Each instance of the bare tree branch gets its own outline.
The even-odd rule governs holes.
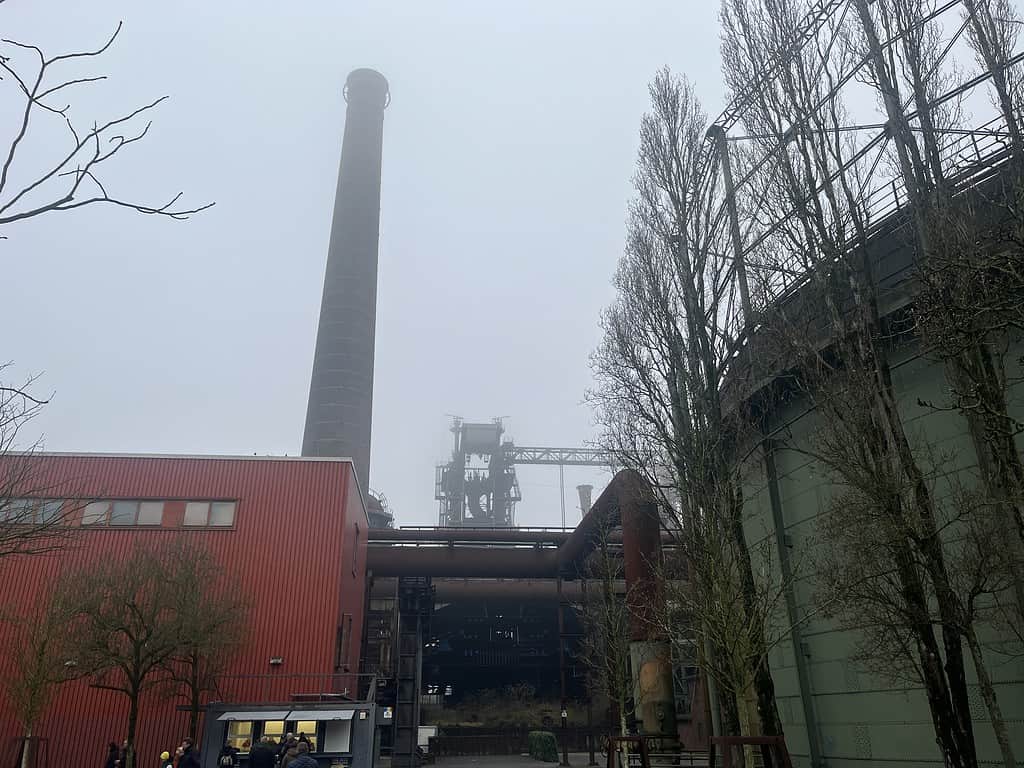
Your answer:
[[[57,108],[44,100],[73,87],[105,80],[105,75],[73,77],[53,83],[49,82],[53,67],[67,62],[99,57],[111,47],[123,28],[120,22],[107,41],[97,49],[60,54],[48,58],[38,46],[8,39],[0,41],[15,51],[31,52],[37,61],[30,74],[24,74],[10,56],[0,55],[0,67],[13,77],[24,99],[24,105],[19,109],[17,128],[0,167],[0,227],[48,213],[71,210],[93,204],[104,203],[149,215],[156,215],[181,220],[212,207],[213,203],[191,206],[178,205],[183,195],[179,193],[165,204],[149,204],[109,192],[100,175],[103,165],[127,147],[144,139],[148,133],[151,122],[133,133],[112,133],[117,126],[127,125],[168,98],[163,96],[106,122],[95,122],[90,130],[83,132],[77,128],[70,115],[71,103]],[[59,116],[68,129],[72,140],[70,147],[48,168],[35,172],[27,171],[28,179],[17,189],[11,188],[13,170],[35,114]],[[101,194],[79,198],[81,183],[87,179],[94,183]],[[23,205],[32,196],[39,196],[41,200],[30,205]],[[54,182],[65,178],[69,184],[62,188]]]

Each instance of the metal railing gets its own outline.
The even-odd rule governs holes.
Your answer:
[[[221,675],[216,680],[216,691],[208,698],[223,702],[250,703],[321,702],[340,700],[365,701],[373,695],[372,686],[375,675],[348,673],[324,674],[318,673],[270,673],[243,675]]]

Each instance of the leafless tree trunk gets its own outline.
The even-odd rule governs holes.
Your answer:
[[[723,388],[743,343],[742,317],[738,314],[737,287],[728,268],[716,256],[728,242],[714,222],[715,191],[697,190],[694,178],[707,122],[689,83],[662,70],[650,86],[653,110],[642,122],[640,154],[635,182],[637,197],[631,208],[626,251],[616,277],[619,299],[604,315],[605,339],[592,360],[599,387],[590,395],[604,427],[606,447],[625,465],[643,473],[661,493],[663,505],[674,517],[670,528],[698,549],[709,536],[708,546],[727,553],[727,564],[704,576],[729,581],[741,600],[726,609],[739,611],[752,651],[745,658],[749,679],[756,696],[760,732],[770,735],[782,733],[765,646],[765,627],[744,526],[739,453],[750,431],[744,414],[723,404]],[[736,726],[736,700],[726,706],[727,719]],[[692,617],[699,633],[703,616]]]
[[[5,609],[3,619],[10,627],[10,642],[4,650],[8,667],[3,679],[3,686],[8,700],[23,730],[24,744],[21,759],[21,768],[30,768],[34,763],[33,751],[35,747],[39,724],[46,712],[59,686],[69,678],[73,669],[67,647],[66,627],[70,612],[60,588],[51,587],[48,595],[34,605]]]
[[[209,693],[216,693],[218,677],[225,671],[233,652],[243,640],[249,609],[240,585],[226,573],[208,553],[200,549],[191,551],[185,560],[186,566],[175,574],[175,615],[182,632],[180,647],[164,666],[172,681],[177,683],[187,700],[189,708],[189,736],[197,740],[203,696]]]
[[[888,346],[893,327],[882,319],[859,191],[865,186],[851,160],[856,148],[843,139],[847,117],[837,89],[850,69],[849,49],[832,46],[845,30],[825,27],[826,34],[802,46],[783,73],[758,93],[744,118],[747,129],[765,145],[761,156],[778,158],[765,173],[766,191],[752,209],[782,224],[758,258],[777,275],[795,266],[809,278],[796,307],[771,306],[769,323],[782,339],[779,361],[799,364],[803,390],[828,423],[824,460],[842,481],[871,502],[866,505],[882,514],[892,579],[887,594],[898,601],[919,662],[917,668],[928,691],[937,733],[950,764],[976,765],[962,645],[963,605],[952,580],[935,498],[908,437],[893,388]],[[938,138],[954,113],[933,107],[942,75],[934,32],[922,3],[900,0],[875,3],[889,43],[883,53],[875,18],[863,0],[856,0],[863,50],[856,53],[872,66],[867,79],[877,88],[889,118],[890,132],[910,199],[919,249],[927,251],[930,233],[924,206],[945,183]],[[724,57],[727,80],[738,89],[792,47],[805,5],[784,0],[731,0],[723,5]],[[899,85],[900,77],[909,89],[919,124],[913,131],[906,120]],[[929,609],[932,600],[938,606],[941,654]]]
[[[202,576],[216,566],[207,553],[186,536],[160,546],[134,549],[124,560],[99,560],[85,567],[69,580],[69,603],[75,611],[69,632],[69,642],[80,670],[92,678],[92,686],[123,694],[128,701],[126,768],[134,768],[140,696],[147,690],[172,681],[166,670],[177,660],[187,657],[194,648],[209,648],[220,642],[208,635],[222,624],[196,626],[195,608],[182,603],[190,596],[208,606]]]
[[[871,49],[879,81],[887,80],[898,96],[900,75],[911,94],[919,129],[914,135],[926,164],[899,163],[915,221],[917,268],[921,289],[917,304],[917,329],[923,344],[944,362],[959,410],[965,418],[978,460],[981,484],[992,508],[1002,511],[1008,529],[1017,533],[998,546],[1013,575],[1019,617],[1024,620],[1024,465],[1014,439],[1021,426],[1008,414],[1004,363],[1007,320],[983,309],[986,296],[994,295],[998,306],[1009,293],[1019,305],[1022,282],[1010,278],[1017,270],[994,269],[986,254],[991,242],[976,222],[984,219],[955,192],[947,177],[942,133],[958,129],[955,105],[939,96],[955,82],[943,72],[936,21],[929,21],[932,5],[922,0],[888,0],[880,3],[874,19],[864,0],[858,0],[858,15],[871,48],[876,22],[896,41],[888,62]],[[1021,150],[1018,106],[1012,103],[1006,62],[1012,49],[1011,14],[998,21],[977,4],[966,2],[968,37],[989,73],[1011,142],[1011,163],[1006,177],[1010,200],[1019,197]],[[974,748],[962,660],[951,654],[953,628],[957,625],[969,645],[977,639],[973,617],[947,579],[941,539],[937,531],[924,548],[943,624],[950,682],[966,747]],[[998,738],[1005,726],[991,690],[990,718]],[[894,101],[887,103],[889,120],[910,125],[901,108],[897,113]],[[988,677],[983,655],[970,648],[980,680]],[[1020,252],[1007,254],[999,243],[998,264],[1020,262]],[[908,140],[909,131],[902,131],[894,139],[911,153],[917,147]],[[1014,756],[1007,740],[999,738],[1005,763],[1014,764]]]
[[[582,657],[590,672],[590,677],[617,710],[619,736],[628,735],[628,719],[632,712],[631,702],[633,685],[629,667],[630,652],[629,641],[629,613],[624,591],[624,571],[620,553],[616,551],[610,540],[611,525],[604,525],[599,532],[595,551],[588,560],[582,577],[586,580],[587,588],[582,607],[584,637],[581,643]]]

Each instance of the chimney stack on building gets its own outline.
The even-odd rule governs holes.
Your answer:
[[[388,83],[380,73],[370,69],[356,69],[348,75],[344,91],[347,107],[342,149],[302,449],[303,456],[340,456],[352,458],[364,498],[368,491],[372,405],[383,123],[383,114],[390,98]]]
[[[590,510],[592,505],[592,496],[593,486],[589,484],[584,484],[576,486],[580,502],[581,516],[585,517]]]

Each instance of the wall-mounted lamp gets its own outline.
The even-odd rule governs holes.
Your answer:
[[[276,656],[270,658],[269,663],[272,666],[279,666],[283,664],[283,657]]]

